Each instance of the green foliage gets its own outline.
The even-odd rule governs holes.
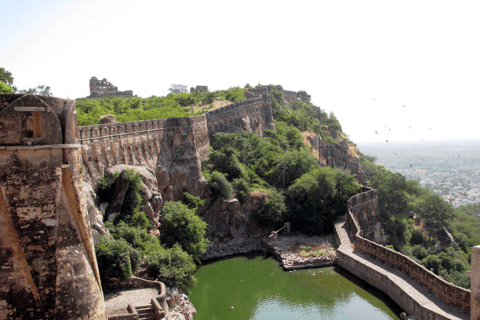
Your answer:
[[[289,219],[296,222],[300,230],[309,234],[330,234],[333,230],[333,224],[337,216],[347,213],[347,201],[353,195],[361,191],[361,187],[351,175],[344,171],[327,167],[321,167],[313,170],[305,174],[292,185],[288,189],[286,193],[286,201],[290,215]]]
[[[425,228],[429,231],[430,237],[438,229],[446,226],[449,220],[453,219],[453,210],[452,206],[438,195],[434,193],[429,193],[421,197],[420,197],[414,206],[414,212],[419,215],[424,222]]]
[[[269,226],[272,227],[278,227],[279,223],[281,223],[287,210],[284,199],[281,195],[274,193],[270,197],[263,205],[261,209],[255,213],[255,217],[257,220],[260,226],[265,227]]]
[[[174,244],[170,249],[150,255],[146,260],[147,265],[152,275],[170,287],[175,287],[179,286],[184,292],[189,293],[189,289],[193,288],[196,283],[196,279],[193,275],[196,269],[196,266],[192,257],[182,250],[179,244]]]
[[[222,201],[230,199],[233,195],[233,188],[230,182],[227,180],[226,175],[218,171],[214,171],[210,174],[206,178],[212,190],[212,196],[215,201]]]
[[[194,209],[195,211],[200,207],[205,206],[206,202],[206,200],[201,200],[201,198],[193,195],[188,192],[184,192],[183,195],[185,196],[185,200],[183,202],[189,207],[187,208]]]
[[[418,229],[414,229],[411,234],[410,240],[410,244],[413,246],[414,245],[422,245],[424,244],[424,240],[423,233]]]
[[[173,247],[176,243],[196,260],[199,261],[200,256],[204,253],[207,248],[209,242],[205,237],[207,225],[201,218],[195,214],[196,209],[191,209],[186,205],[177,201],[167,201],[164,206],[162,211],[161,242],[165,244],[168,247]]]
[[[47,96],[51,96],[54,94],[52,94],[50,86],[40,85],[39,85],[35,88],[23,89],[18,91],[18,94],[26,94],[31,93],[31,94]]]
[[[245,197],[250,190],[251,189],[247,181],[242,178],[238,178],[233,180],[232,185],[233,188],[236,192],[236,196],[238,200],[242,203],[244,202]]]
[[[190,107],[187,104],[193,100],[188,97],[194,96],[189,94],[172,94],[165,97],[159,97],[153,96],[149,98],[130,97],[132,98],[111,96],[93,99],[80,99],[76,101],[77,113],[77,122],[79,126],[98,124],[102,115],[111,114],[115,116],[118,122],[124,122],[146,120],[165,118],[175,118],[192,116]]]
[[[1,81],[0,82],[0,94],[12,94],[14,90],[12,87],[8,86],[5,82]]]
[[[98,266],[102,277],[112,277],[127,278],[132,275],[132,271],[130,255],[130,248],[127,242],[124,240],[115,241],[105,237],[102,237],[96,247],[96,254]]]

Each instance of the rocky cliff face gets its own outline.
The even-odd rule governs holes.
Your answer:
[[[253,217],[254,213],[260,209],[263,204],[267,199],[267,195],[259,192],[254,192],[247,195],[242,203],[236,198],[221,202],[216,202],[207,207],[200,209],[199,214],[208,225],[206,236],[211,241],[207,250],[201,259],[204,260],[260,250],[261,248],[257,240],[258,237],[270,233],[270,229],[263,229],[259,227]]]
[[[361,184],[366,185],[366,178],[360,164],[360,158],[358,149],[340,136],[335,133],[332,136],[335,140],[339,142],[339,146],[334,144],[326,144],[321,137],[314,132],[310,131],[302,132],[302,135],[306,144],[312,147],[311,151],[315,156],[323,165],[345,170],[349,170]]]

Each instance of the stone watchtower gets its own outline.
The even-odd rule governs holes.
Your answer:
[[[84,206],[83,196],[79,186],[82,182],[77,159],[80,145],[76,144],[76,114],[75,101],[27,94],[29,95],[0,95],[0,319],[106,319],[106,313],[90,227]]]

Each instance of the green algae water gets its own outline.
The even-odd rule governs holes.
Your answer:
[[[189,296],[197,311],[194,320],[265,320],[301,319],[303,320],[334,319],[399,319],[399,315],[402,311],[394,302],[381,292],[338,267],[331,267],[285,272],[273,258],[266,258],[259,256],[240,256],[207,264],[200,266],[196,273],[198,283]]]

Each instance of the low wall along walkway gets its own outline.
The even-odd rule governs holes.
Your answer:
[[[470,291],[445,281],[415,261],[406,256],[360,236],[362,232],[362,226],[354,217],[350,209],[347,214],[335,223],[335,236],[339,245],[337,252],[338,265],[389,295],[407,313],[422,319],[469,319],[470,303]],[[358,200],[375,201],[371,196],[371,190],[367,190],[370,194],[366,196],[355,196],[358,205]],[[371,209],[376,207],[372,204]]]

